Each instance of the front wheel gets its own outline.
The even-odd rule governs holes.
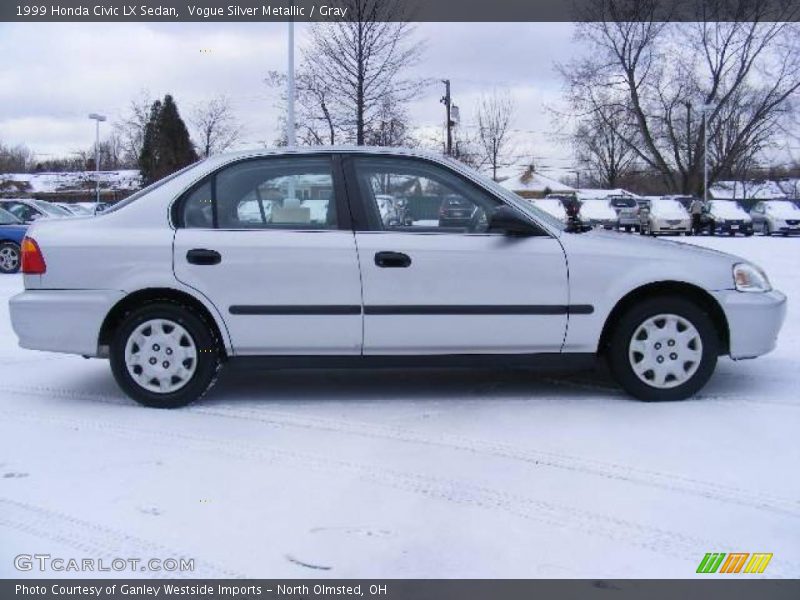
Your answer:
[[[0,273],[11,274],[18,272],[20,267],[20,248],[15,242],[3,242],[0,246]]]
[[[203,396],[215,382],[220,365],[219,345],[209,324],[198,314],[187,307],[167,301],[147,305],[128,314],[117,329],[112,341],[110,351],[110,361],[113,374],[118,384],[126,394],[141,404],[156,408],[175,408],[187,405]]]
[[[703,387],[710,377],[716,365],[720,342],[713,322],[709,315],[694,303],[676,296],[664,296],[643,301],[630,309],[622,316],[610,338],[607,354],[610,369],[617,382],[632,396],[645,401],[659,401],[680,400],[690,397]]]

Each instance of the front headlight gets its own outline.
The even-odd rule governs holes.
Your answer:
[[[742,292],[769,292],[772,288],[766,274],[757,266],[747,263],[736,263],[733,268],[733,276],[736,290]]]

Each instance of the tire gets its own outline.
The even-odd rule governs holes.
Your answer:
[[[178,408],[189,404],[201,398],[215,383],[221,364],[220,346],[213,329],[196,311],[174,302],[165,300],[151,303],[129,313],[115,331],[110,347],[110,365],[115,379],[122,390],[130,397],[142,405],[155,408]],[[147,339],[156,335],[154,345],[145,347],[137,343]],[[149,381],[149,375],[154,375]]]
[[[719,337],[711,317],[693,302],[677,296],[662,296],[645,300],[628,309],[620,318],[609,339],[606,355],[611,373],[620,386],[629,394],[642,401],[670,401],[687,399],[701,389],[707,382],[715,368],[720,347]],[[646,339],[653,335],[658,335],[658,341],[649,346]],[[675,352],[670,352],[669,341],[675,341]],[[685,347],[678,335],[684,336],[688,340]],[[642,331],[646,324],[650,324],[650,333]],[[663,354],[656,349],[656,344],[662,344]],[[663,321],[663,333],[657,325]],[[646,370],[648,364],[653,364],[654,369]],[[681,330],[681,324],[692,327]],[[650,348],[638,353],[637,348]],[[638,369],[641,374],[637,374],[634,364],[638,364]],[[671,330],[678,340],[670,337]],[[657,366],[666,363],[666,368]]]
[[[21,263],[20,247],[15,242],[4,242],[0,244],[0,273],[9,274],[17,273],[19,271]]]

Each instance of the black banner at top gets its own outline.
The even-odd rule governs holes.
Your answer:
[[[796,0],[215,0],[1,0],[0,5],[0,21],[43,22],[280,22],[292,19],[299,22],[326,21],[510,22],[629,21],[800,21],[800,3]]]

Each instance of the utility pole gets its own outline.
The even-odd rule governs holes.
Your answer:
[[[452,156],[452,128],[454,123],[451,118],[451,104],[450,81],[448,78],[441,81],[445,84],[445,95],[440,101],[445,104],[446,110],[446,156]]]

